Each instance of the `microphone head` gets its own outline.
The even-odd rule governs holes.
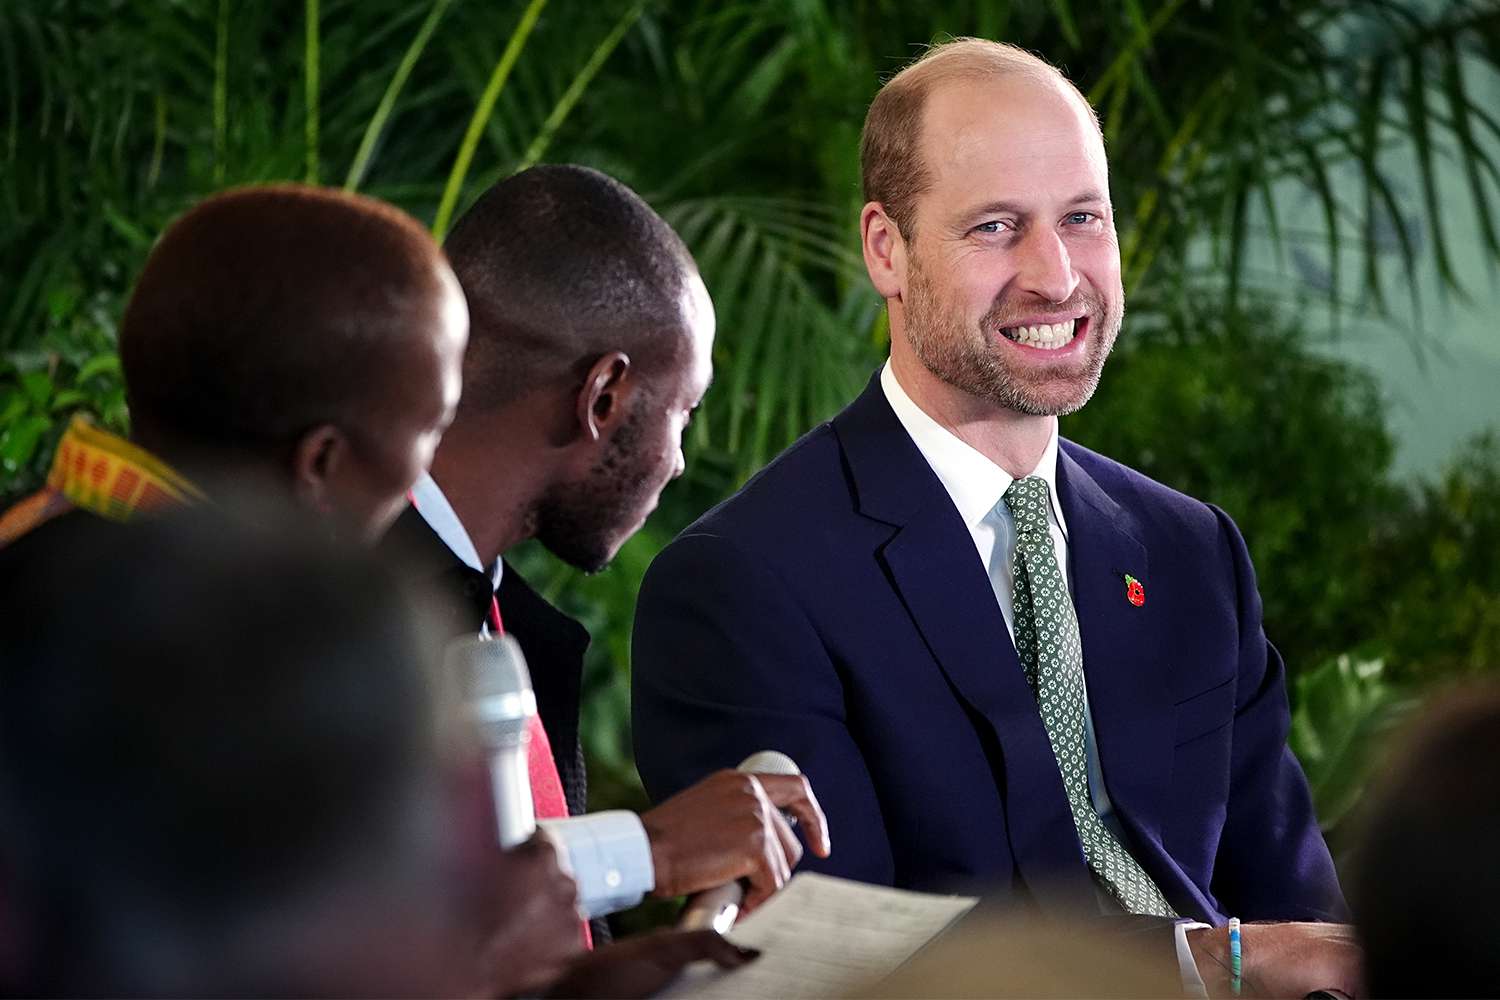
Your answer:
[[[466,637],[450,643],[446,655],[447,668],[457,672],[460,688],[479,727],[481,740],[490,750],[517,746],[529,739],[529,721],[536,713],[536,701],[525,659],[516,640],[508,635],[496,638]]]
[[[738,765],[737,770],[744,773],[755,773],[785,775],[801,775],[800,769],[790,757],[778,751],[764,750],[753,754],[746,758]]]

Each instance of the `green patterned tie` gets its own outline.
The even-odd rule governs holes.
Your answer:
[[[1049,526],[1049,491],[1045,479],[1033,476],[1014,481],[1002,497],[1014,518],[1017,536],[1013,596],[1015,644],[1021,663],[1031,685],[1059,768],[1085,858],[1096,879],[1132,914],[1177,916],[1155,883],[1102,822],[1089,799],[1085,742],[1085,704],[1080,633],[1073,604],[1058,566]]]

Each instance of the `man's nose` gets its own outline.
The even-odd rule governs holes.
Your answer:
[[[1053,303],[1066,302],[1079,286],[1079,277],[1072,266],[1070,254],[1061,236],[1051,229],[1038,229],[1028,234],[1021,248],[1021,259],[1017,279],[1021,289]]]

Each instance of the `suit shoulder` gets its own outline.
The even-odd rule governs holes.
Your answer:
[[[1210,504],[1160,482],[1131,467],[1069,440],[1060,441],[1061,450],[1071,458],[1111,497],[1152,528],[1181,535],[1184,531],[1195,537],[1217,540],[1221,530],[1221,518],[1228,518]]]
[[[682,532],[683,536],[698,534],[722,534],[744,541],[755,541],[763,534],[779,536],[785,533],[789,512],[796,512],[799,518],[822,509],[848,509],[850,494],[839,443],[830,423],[825,422],[805,434],[753,476],[734,494],[708,511]]]

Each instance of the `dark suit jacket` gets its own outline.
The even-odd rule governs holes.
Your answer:
[[[587,811],[587,784],[579,727],[583,662],[590,638],[585,627],[552,606],[531,588],[512,566],[505,564],[498,597],[505,629],[518,640],[527,660],[541,718],[545,726],[571,815],[581,815]],[[475,635],[486,620],[492,595],[490,576],[470,568],[454,555],[414,508],[408,507],[398,518],[379,547],[403,567],[408,577],[429,588],[436,598],[445,640]]]
[[[795,444],[736,495],[691,526],[658,557],[642,586],[634,635],[633,694],[637,764],[649,792],[658,800],[758,749],[784,750],[803,767],[828,816],[834,854],[804,865],[847,877],[919,889],[965,888],[1032,897],[1046,908],[1087,906],[1094,893],[1043,724],[972,540],[947,493],[895,416],[876,378],[848,409]],[[1262,634],[1260,598],[1243,540],[1227,515],[1065,440],[1058,459],[1058,488],[1069,531],[1071,579],[1082,636],[1087,684],[1105,785],[1129,847],[1181,914],[1207,919],[1342,918],[1344,904],[1301,769],[1284,744],[1289,722],[1281,658]],[[1144,583],[1144,606],[1127,601],[1125,574]]]

